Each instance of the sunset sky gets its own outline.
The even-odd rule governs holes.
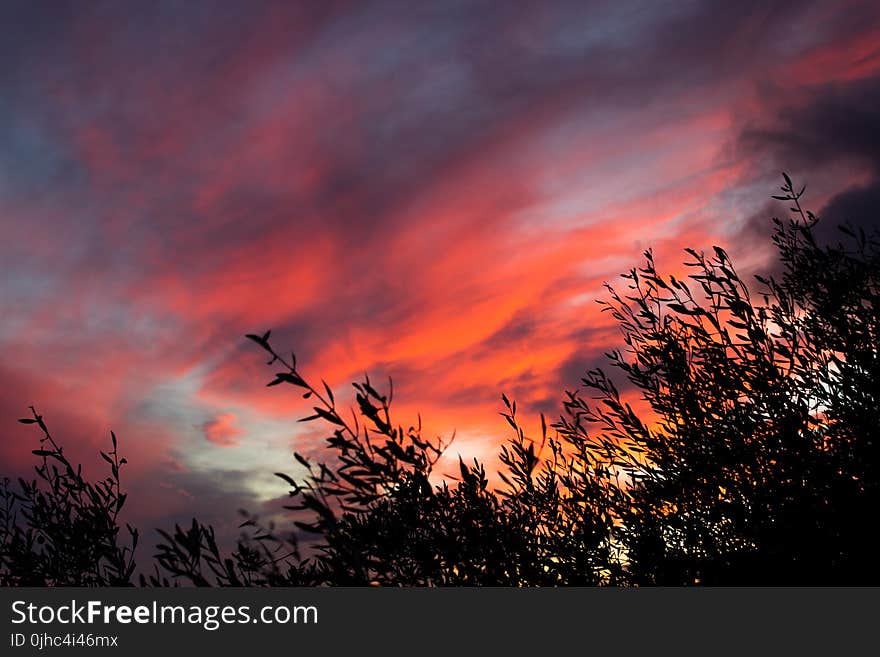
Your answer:
[[[6,475],[27,471],[37,435],[16,421],[35,403],[68,450],[98,475],[97,452],[115,429],[129,462],[130,516],[147,529],[196,515],[214,522],[235,522],[235,509],[272,510],[286,490],[272,472],[299,473],[290,451],[320,454],[320,428],[295,422],[309,409],[292,389],[264,387],[273,371],[244,333],[272,330],[276,347],[294,350],[306,375],[327,380],[344,400],[363,371],[378,381],[393,375],[398,421],[408,426],[420,412],[429,435],[457,434],[453,452],[489,459],[507,432],[498,413],[502,391],[519,401],[526,426],[536,426],[539,411],[557,416],[563,395],[620,335],[596,304],[603,288],[653,247],[661,270],[679,271],[683,247],[727,246],[742,270],[759,270],[769,255],[769,218],[786,210],[772,201],[783,169],[808,187],[808,205],[828,219],[867,222],[880,201],[880,4],[873,2],[333,2],[3,2],[0,11],[0,463]]]

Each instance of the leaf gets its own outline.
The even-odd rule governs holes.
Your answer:
[[[343,422],[338,416],[323,409],[319,407],[314,407],[315,412],[318,416],[331,423],[337,425],[344,426]]]
[[[508,423],[514,430],[518,429],[518,427],[516,423],[510,415],[504,413],[500,413],[505,419]]]
[[[306,387],[305,381],[297,374],[293,372],[282,372],[277,374],[276,375],[277,379],[284,382],[301,387]]]
[[[34,424],[38,422],[34,419],[30,418],[23,418],[18,420],[19,423],[26,424]]]
[[[275,476],[280,478],[293,487],[297,487],[296,482],[288,475],[284,473],[276,472]]]

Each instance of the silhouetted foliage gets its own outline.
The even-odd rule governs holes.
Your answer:
[[[301,483],[282,473],[277,475],[291,486],[289,509],[301,517],[294,521],[300,531],[320,538],[302,558],[293,541],[283,542],[268,531],[261,538],[287,554],[278,560],[267,547],[255,575],[240,557],[241,550],[222,566],[210,528],[195,524],[187,533],[179,528],[160,547],[160,563],[166,570],[195,584],[236,585],[243,582],[242,571],[252,572],[249,583],[331,585],[522,585],[600,582],[606,562],[601,545],[607,542],[607,528],[586,534],[560,515],[559,480],[551,461],[538,468],[540,461],[514,421],[515,405],[508,401],[508,419],[518,434],[502,455],[510,470],[507,489],[501,496],[491,490],[483,465],[460,462],[458,482],[431,483],[432,471],[447,444],[423,438],[420,425],[404,429],[392,420],[390,389],[387,395],[378,391],[367,377],[355,385],[357,410],[346,418],[327,383],[314,387],[297,368],[295,357],[286,360],[271,347],[268,334],[248,336],[270,355],[269,364],[283,367],[267,385],[291,385],[316,404],[305,421],[324,421],[332,430],[326,441],[335,459],[318,464],[297,453],[295,458],[309,473]],[[557,559],[564,544],[566,554],[578,553],[571,561]]]
[[[248,516],[235,551],[225,556],[211,527],[197,522],[162,533],[153,574],[140,580],[155,587],[182,583],[203,586],[344,585],[635,585],[876,583],[873,544],[862,536],[877,507],[877,420],[880,397],[878,282],[880,247],[876,237],[842,226],[840,243],[820,244],[812,231],[817,219],[801,208],[801,196],[786,175],[780,200],[791,204],[791,219],[773,221],[782,274],[747,286],[724,250],[715,246],[709,255],[689,248],[686,279],[661,275],[649,250],[644,265],[625,274],[625,291],[609,286],[604,308],[622,329],[623,347],[607,354],[610,368],[587,372],[580,388],[566,393],[560,418],[532,440],[519,427],[516,403],[503,396],[503,416],[514,433],[501,447],[500,488],[492,487],[483,464],[459,460],[457,477],[439,476],[434,471],[449,442],[424,438],[420,422],[405,429],[391,416],[392,387],[379,391],[367,377],[355,384],[355,409],[339,406],[329,385],[311,383],[292,356],[285,358],[272,347],[269,333],[246,336],[265,351],[276,371],[268,386],[291,386],[314,405],[306,420],[328,427],[324,461],[293,455],[307,473],[302,479],[277,473],[287,485],[296,533],[284,537]],[[19,482],[20,493],[5,487],[0,575],[4,584],[127,584],[134,569],[129,548],[117,548],[116,516],[125,499],[119,485],[115,435],[109,461],[114,477],[92,486],[71,467],[34,411],[49,448],[39,450],[38,482]]]
[[[41,460],[35,468],[36,479],[19,479],[16,491],[10,479],[4,479],[0,491],[0,584],[7,586],[120,586],[129,584],[135,567],[133,556],[138,543],[138,531],[128,524],[129,545],[121,547],[118,517],[127,499],[121,488],[120,470],[127,460],[118,456],[116,435],[111,433],[112,451],[99,453],[110,469],[110,476],[95,483],[85,481],[80,465],[74,468],[50,433],[41,415],[31,406],[32,417],[19,420],[23,424],[35,424],[41,431],[40,448],[32,452]]]
[[[650,414],[635,413],[603,370],[590,371],[582,383],[592,399],[570,392],[560,430],[574,440],[601,441],[630,482],[625,488],[626,502],[619,507],[619,541],[627,547],[627,577],[636,584],[747,583],[860,583],[877,580],[870,543],[862,539],[864,525],[877,509],[877,428],[871,422],[878,409],[878,275],[880,264],[877,241],[843,228],[851,244],[820,246],[812,233],[816,218],[804,211],[787,175],[780,199],[792,203],[793,218],[786,223],[777,219],[774,238],[785,269],[780,281],[758,277],[757,302],[737,273],[725,251],[716,246],[711,257],[691,250],[688,281],[659,275],[649,252],[645,266],[628,274],[628,294],[622,297],[612,288],[606,308],[623,328],[626,350],[609,353],[612,366],[621,371],[651,408]]]

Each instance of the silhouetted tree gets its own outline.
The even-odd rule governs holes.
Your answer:
[[[127,499],[121,488],[120,471],[126,460],[118,457],[116,436],[111,431],[112,451],[99,453],[110,469],[110,476],[93,484],[82,476],[81,465],[74,468],[50,433],[42,417],[31,407],[32,417],[18,420],[25,424],[35,424],[41,431],[40,448],[32,452],[41,460],[35,468],[36,477],[31,480],[19,479],[17,489],[9,479],[4,479],[0,488],[0,586],[121,586],[129,584],[135,567],[133,556],[138,543],[138,531],[128,524],[129,545],[121,546],[118,517]]]
[[[615,535],[627,552],[627,577],[636,584],[859,583],[878,580],[872,547],[863,537],[863,525],[877,510],[878,308],[878,241],[844,228],[849,244],[820,245],[812,234],[816,218],[801,208],[800,198],[787,175],[779,199],[793,204],[789,222],[777,220],[774,238],[785,270],[779,281],[758,276],[759,290],[754,296],[734,268],[726,252],[716,246],[711,257],[689,249],[691,274],[686,281],[659,275],[649,251],[645,266],[628,274],[628,294],[622,296],[611,288],[607,308],[622,328],[626,349],[609,353],[610,360],[649,405],[650,413],[637,415],[604,370],[590,371],[583,380],[584,390],[569,394],[558,430],[570,440],[603,448],[626,479]]]
[[[267,531],[260,537],[276,549],[264,548],[262,561],[249,581],[270,584],[353,585],[479,585],[595,584],[608,577],[605,550],[609,528],[584,534],[562,515],[556,470],[550,460],[540,468],[533,444],[527,442],[515,421],[515,404],[508,402],[508,420],[518,433],[501,457],[510,469],[507,490],[500,496],[490,489],[483,465],[460,462],[458,482],[431,483],[432,471],[447,444],[422,438],[421,426],[404,427],[395,424],[390,413],[391,393],[381,394],[367,378],[355,384],[357,412],[345,417],[328,385],[312,386],[297,368],[295,357],[287,361],[271,347],[268,334],[247,336],[270,354],[270,362],[283,368],[268,385],[292,385],[315,403],[314,413],[303,420],[324,422],[333,429],[326,442],[333,458],[317,464],[297,453],[294,458],[309,471],[301,483],[282,473],[277,474],[291,486],[289,509],[301,516],[295,523],[299,530],[318,538],[302,558],[293,538],[283,541]],[[216,549],[211,528],[195,524],[187,532],[178,527],[160,547],[159,560],[164,569],[195,584],[237,585],[244,581],[241,549],[224,563]],[[283,553],[282,558],[271,558],[275,550]]]

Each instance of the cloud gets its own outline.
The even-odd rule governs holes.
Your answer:
[[[50,15],[21,2],[0,30],[0,58],[17,63],[0,70],[0,213],[3,315],[0,413],[12,422],[31,401],[61,422],[87,459],[111,425],[132,451],[131,483],[145,500],[138,517],[204,512],[215,498],[178,495],[187,476],[207,489],[234,470],[244,483],[263,462],[244,454],[286,460],[291,445],[311,454],[321,435],[301,427],[286,432],[277,427],[306,411],[299,395],[263,385],[272,372],[242,334],[272,328],[277,346],[294,348],[307,375],[328,380],[344,400],[348,382],[363,373],[394,376],[400,421],[413,423],[420,411],[430,434],[459,433],[463,446],[490,455],[505,434],[496,412],[501,391],[517,397],[523,412],[556,414],[561,395],[618,337],[595,303],[605,282],[638,262],[643,248],[654,247],[660,265],[677,273],[683,247],[731,243],[752,258],[765,258],[754,234],[782,162],[799,169],[830,216],[864,216],[876,197],[876,3],[634,3],[558,2],[337,3],[217,2],[209,10],[192,3],[132,6],[114,2],[62,7]],[[4,462],[26,467],[27,455],[14,435],[0,446]]]
[[[243,432],[236,426],[236,416],[231,413],[222,413],[202,424],[201,429],[206,440],[220,447],[227,447],[239,445],[238,439]]]
[[[880,194],[880,136],[875,128],[880,122],[880,73],[816,85],[801,93],[795,102],[782,102],[772,97],[767,103],[778,106],[774,111],[761,118],[762,125],[754,125],[744,130],[740,137],[741,146],[747,151],[770,157],[778,166],[797,172],[809,183],[819,180],[819,199],[825,202],[816,213],[824,221],[819,224],[820,234],[828,239],[836,235],[836,226],[845,222],[868,229],[880,229],[880,215],[877,211]],[[823,195],[823,187],[844,190]],[[872,56],[880,69],[880,50]],[[832,185],[821,185],[824,176],[831,178]]]

